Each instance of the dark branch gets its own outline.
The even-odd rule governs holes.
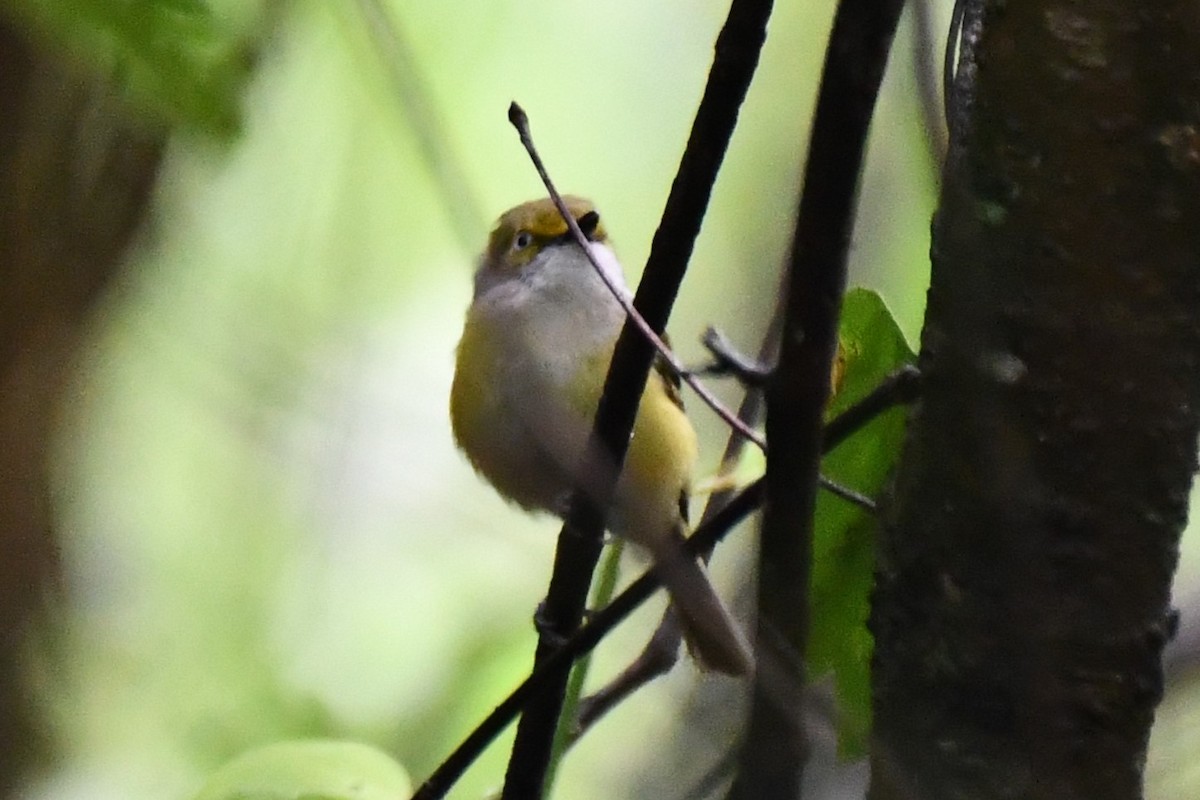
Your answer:
[[[847,435],[847,431],[855,431],[888,409],[898,404],[907,404],[916,400],[920,391],[920,373],[915,366],[907,365],[900,368],[890,375],[877,387],[860,401],[830,422],[825,428],[824,437],[828,440],[841,440]]]
[[[561,674],[565,674],[574,660],[592,649],[615,627],[646,601],[661,584],[654,572],[650,570],[635,581],[605,608],[592,615],[588,623],[537,664],[532,674],[485,718],[425,782],[413,796],[412,800],[440,800],[495,737],[499,735],[524,707],[555,687]],[[687,544],[690,551],[696,553],[709,549],[733,527],[758,507],[762,499],[762,481],[759,480],[734,497],[732,501],[706,524],[698,528]]]
[[[736,798],[795,800],[808,750],[802,714],[812,532],[822,444],[822,418],[828,398],[858,185],[870,122],[902,5],[902,0],[841,0],[827,49],[793,245],[779,364],[766,390],[768,442],[765,509],[760,548],[756,656],[758,667],[752,699],[750,725],[741,750],[738,773],[728,796]]]
[[[640,283],[633,304],[659,335],[665,326],[687,266],[717,174],[736,123],[738,112],[756,67],[772,6],[771,0],[735,0],[716,43],[714,63]],[[601,543],[606,492],[611,492],[622,463],[655,350],[628,318],[619,337],[598,408],[589,453],[595,455],[595,475],[609,478],[598,482],[598,496],[576,494],[558,543],[552,577],[543,611],[557,634],[568,636],[579,627]],[[540,798],[569,673],[565,663],[545,689],[528,705],[519,725],[503,791],[504,800]],[[553,647],[543,638],[535,653],[535,665],[549,659]]]

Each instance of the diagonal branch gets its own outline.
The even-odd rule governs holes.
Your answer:
[[[633,303],[656,333],[663,332],[687,266],[717,174],[737,120],[738,112],[756,67],[772,6],[771,0],[733,0],[725,25],[717,39],[713,66],[640,283]],[[622,462],[655,351],[628,318],[617,343],[596,415],[589,452],[600,495],[591,497],[576,493],[560,535],[549,589],[539,616],[543,626],[535,654],[535,665],[547,660],[562,640],[579,628],[591,579],[600,550],[604,524],[605,493],[611,493]],[[540,798],[569,673],[565,666],[555,673],[549,686],[530,703],[521,718],[502,793],[505,800]]]

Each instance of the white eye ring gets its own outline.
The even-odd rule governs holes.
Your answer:
[[[532,234],[527,231],[520,231],[514,239],[512,247],[513,251],[520,251],[526,248],[532,244],[533,238]]]

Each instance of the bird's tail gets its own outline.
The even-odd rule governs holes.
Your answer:
[[[654,548],[655,567],[670,596],[681,621],[692,654],[704,667],[732,675],[745,675],[754,671],[754,659],[750,645],[741,629],[717,594],[702,564],[684,548],[682,536],[676,534]]]

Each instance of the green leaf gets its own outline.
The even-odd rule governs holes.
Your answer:
[[[810,597],[812,622],[808,646],[810,673],[815,682],[832,677],[837,700],[839,753],[850,759],[865,754],[871,721],[869,669],[873,643],[866,626],[873,578],[876,520],[861,509],[822,491],[817,502],[814,547],[814,562]],[[840,336],[845,361],[843,376],[827,413],[833,416],[867,394],[899,366],[914,361],[914,355],[880,296],[866,289],[852,289],[844,299]],[[906,410],[896,407],[877,418],[825,457],[822,474],[869,497],[879,496],[893,468],[902,442]]]
[[[244,753],[223,766],[212,777],[194,800],[403,800],[411,795],[411,782],[403,768],[383,752],[365,744],[332,740],[296,740],[267,745]]]
[[[239,92],[249,72],[249,58],[242,37],[216,18],[205,0],[30,0],[22,4],[9,1],[3,5],[26,19],[31,26],[94,70],[107,76],[125,97],[168,121],[223,136],[236,133],[240,121]]]

